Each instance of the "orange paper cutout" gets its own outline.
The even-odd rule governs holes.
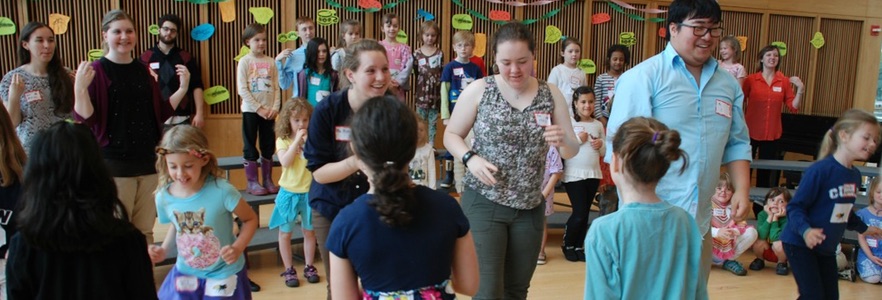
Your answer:
[[[366,9],[370,9],[372,8],[377,9],[381,9],[382,5],[379,1],[375,0],[358,0],[357,3],[359,7]]]
[[[492,10],[489,12],[489,16],[490,20],[497,21],[506,21],[511,20],[511,14],[507,11],[496,10]]]
[[[219,2],[218,4],[223,22],[232,22],[236,20],[236,15],[235,0],[228,0],[223,2]]]
[[[597,13],[592,16],[592,24],[601,24],[607,22],[611,20],[611,16],[609,14],[605,13]]]

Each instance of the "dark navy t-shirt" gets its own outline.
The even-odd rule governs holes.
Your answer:
[[[7,187],[0,186],[0,230],[3,230],[0,233],[0,258],[4,258],[8,249],[8,244],[12,237],[16,232],[15,217],[13,213],[20,196],[20,185],[17,181]]]
[[[468,84],[484,77],[484,75],[479,66],[471,62],[464,64],[454,60],[448,63],[444,68],[442,72],[441,81],[450,83],[449,95],[449,110],[452,112],[460,94]]]
[[[329,251],[342,258],[348,259],[361,279],[364,289],[371,291],[391,291],[410,290],[442,283],[450,277],[454,247],[457,239],[468,233],[469,224],[460,206],[455,199],[446,194],[417,185],[415,193],[418,204],[412,223],[404,227],[391,227],[380,221],[378,212],[367,203],[375,196],[371,194],[364,194],[342,210],[332,224],[326,245]]]

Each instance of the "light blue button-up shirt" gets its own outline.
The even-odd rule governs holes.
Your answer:
[[[278,61],[276,61],[276,65],[279,71],[279,80],[280,88],[284,90],[291,86],[292,88],[292,98],[299,96],[299,89],[297,77],[298,73],[304,69],[304,65],[306,61],[305,53],[306,49],[306,45],[305,42],[302,46],[294,50],[285,61],[284,65]]]
[[[700,85],[696,84],[695,78],[687,69],[683,60],[669,43],[663,52],[650,58],[624,73],[616,83],[614,104],[608,124],[607,141],[612,146],[612,140],[621,124],[633,117],[653,117],[681,134],[681,147],[688,155],[688,167],[683,173],[679,173],[683,163],[682,159],[675,161],[657,186],[656,192],[661,199],[684,209],[695,217],[700,233],[705,234],[709,228],[712,210],[710,200],[719,179],[720,165],[739,160],[751,161],[751,149],[743,112],[744,93],[735,78],[719,67],[717,61],[711,57],[701,69]],[[607,147],[605,161],[610,162],[613,147]]]

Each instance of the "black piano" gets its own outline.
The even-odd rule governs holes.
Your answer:
[[[832,117],[798,114],[782,113],[782,128],[783,132],[779,145],[782,151],[799,153],[812,156],[816,159],[823,136],[835,123],[838,118]],[[867,161],[878,163],[880,160],[880,153],[882,153],[882,146],[877,147],[876,153]]]

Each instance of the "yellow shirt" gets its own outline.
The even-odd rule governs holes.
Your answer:
[[[312,178],[311,172],[306,167],[307,162],[302,152],[295,157],[291,165],[287,167],[282,166],[282,173],[279,182],[279,186],[292,193],[307,193],[310,187]],[[292,143],[291,139],[283,138],[276,138],[276,146],[277,152],[288,149]]]

